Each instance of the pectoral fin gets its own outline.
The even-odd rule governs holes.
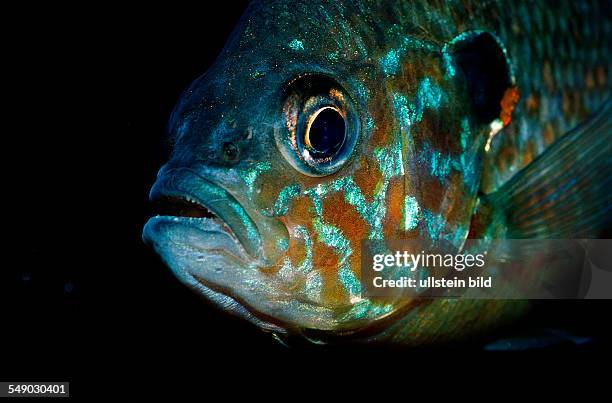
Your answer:
[[[568,132],[493,194],[485,196],[484,200],[505,222],[507,229],[505,238],[590,238],[607,237],[612,227],[612,100],[607,100],[601,109],[587,121]]]

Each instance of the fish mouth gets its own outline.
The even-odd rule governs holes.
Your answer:
[[[220,251],[224,249],[242,260],[258,260],[262,253],[262,246],[261,237],[255,223],[244,208],[231,194],[221,187],[203,178],[191,169],[182,168],[165,172],[156,182],[150,192],[150,198],[155,216],[150,219],[146,226],[152,226],[157,223],[173,224],[186,227],[193,227],[203,233],[201,238],[202,248],[212,251]],[[223,242],[211,242],[216,239],[223,239]],[[145,232],[145,241],[149,238]]]
[[[217,215],[203,205],[187,196],[182,197],[180,196],[163,196],[153,201],[153,208],[157,215],[164,216],[186,217],[219,219]]]
[[[185,221],[193,224],[199,222],[196,219],[200,218],[202,222],[210,221],[216,224],[237,242],[240,243],[240,241],[230,226],[225,223],[221,218],[205,206],[189,196],[183,196],[176,195],[172,196],[159,196],[152,201],[154,211],[157,217],[173,217],[175,222]]]

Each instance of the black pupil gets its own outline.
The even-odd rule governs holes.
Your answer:
[[[324,157],[332,156],[339,150],[343,143],[345,138],[345,122],[343,118],[337,110],[331,108],[327,108],[318,113],[311,125],[309,133],[309,141],[312,148],[316,153],[320,154]]]

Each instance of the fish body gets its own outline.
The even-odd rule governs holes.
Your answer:
[[[583,178],[591,190],[582,192],[570,176],[551,175],[542,180],[540,161],[550,148],[551,166],[568,173],[572,159],[582,161],[576,145],[586,141],[582,130],[575,131],[571,142],[562,136],[599,112],[610,97],[610,2],[430,1],[282,1],[252,2],[215,64],[185,91],[171,117],[169,127],[174,146],[170,160],[161,170],[150,196],[170,213],[150,219],[143,236],[181,280],[220,306],[278,335],[302,335],[314,341],[352,339],[417,344],[451,339],[479,332],[524,313],[529,303],[521,301],[363,298],[359,280],[362,239],[422,239],[447,242],[459,248],[469,238],[596,236],[603,227],[576,217],[572,225],[554,224],[555,198],[534,210],[542,220],[510,218],[515,210],[546,197],[564,181],[572,203],[561,204],[565,213],[574,213],[577,205],[587,205],[598,214],[609,212],[609,174],[610,162],[609,119],[600,117],[592,126],[600,136],[588,138],[598,157],[594,165],[585,162]]]

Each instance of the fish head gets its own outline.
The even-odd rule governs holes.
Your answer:
[[[159,207],[159,215],[148,220],[143,236],[178,278],[217,305],[276,333],[313,331],[352,333],[383,323],[411,306],[411,299],[369,298],[362,296],[360,280],[361,241],[371,239],[412,239],[443,240],[460,246],[468,234],[477,195],[481,163],[490,127],[474,117],[468,86],[449,74],[443,45],[407,51],[404,39],[395,39],[396,49],[381,48],[377,36],[348,27],[360,10],[314,8],[303,2],[289,7],[284,1],[280,9],[255,3],[249,9],[215,64],[185,91],[171,117],[169,131],[175,143],[170,160],[161,170],[149,196]]]

